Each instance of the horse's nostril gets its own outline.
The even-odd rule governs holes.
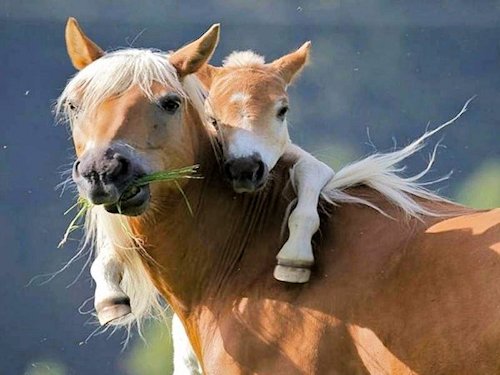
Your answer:
[[[120,162],[126,162],[126,158],[122,155],[120,153],[116,153],[113,155],[113,159],[114,159]]]
[[[125,157],[118,153],[113,154],[113,164],[110,169],[109,174],[110,176],[115,177],[121,175],[126,175],[128,171],[129,167],[129,162]]]

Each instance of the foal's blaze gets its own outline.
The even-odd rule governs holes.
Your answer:
[[[249,51],[232,53],[225,61],[222,67],[205,66],[198,75],[210,91],[206,101],[205,110],[213,124],[219,132],[222,140],[225,162],[225,173],[236,192],[254,192],[265,184],[268,174],[282,155],[290,142],[286,117],[289,107],[286,89],[308,61],[311,42],[307,42],[298,50],[282,57],[266,65],[263,58]]]
[[[178,78],[189,81],[189,75],[195,72],[209,60],[217,44],[219,36],[219,25],[213,25],[203,36],[169,56],[142,50],[127,50],[106,54],[84,34],[75,19],[69,19],[66,29],[66,40],[68,53],[74,66],[81,71],[74,77],[63,94],[65,110],[72,121],[73,137],[78,158],[73,167],[73,177],[81,195],[96,205],[103,205],[108,212],[117,213],[133,216],[142,214],[148,206],[150,198],[150,186],[129,189],[133,181],[149,173],[192,165],[195,160],[191,151],[186,151],[183,145],[189,137],[189,129],[182,125],[189,115],[187,107],[193,104],[187,100],[184,84],[180,84]]]

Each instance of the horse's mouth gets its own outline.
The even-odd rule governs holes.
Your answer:
[[[122,195],[117,203],[106,205],[104,207],[108,212],[112,213],[116,213],[128,216],[137,216],[142,214],[147,208],[149,203],[150,197],[150,192],[149,185],[146,185],[138,187],[133,187],[125,191]]]

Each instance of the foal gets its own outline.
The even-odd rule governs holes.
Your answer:
[[[297,76],[308,61],[311,43],[307,41],[301,48],[270,63],[266,64],[263,57],[250,51],[234,52],[225,59],[222,67],[205,66],[198,75],[208,90],[208,95],[205,105],[205,110],[212,125],[216,130],[223,149],[225,175],[231,182],[236,192],[252,193],[260,189],[278,160],[284,155],[297,161],[292,171],[292,182],[297,193],[296,206],[288,218],[289,237],[277,256],[278,263],[274,272],[275,279],[293,283],[306,283],[310,277],[310,268],[314,261],[311,243],[312,237],[319,227],[320,222],[317,210],[319,197],[322,189],[334,175],[332,169],[290,141],[287,124],[287,114],[289,106],[287,87]]]

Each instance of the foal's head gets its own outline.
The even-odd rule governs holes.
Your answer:
[[[201,88],[190,74],[195,73],[211,56],[218,42],[219,26],[215,25],[200,38],[170,55],[149,50],[129,49],[109,53],[105,53],[84,34],[74,19],[69,19],[66,29],[66,40],[68,53],[73,64],[80,71],[68,84],[58,102],[59,108],[70,121],[76,152],[78,158],[73,167],[73,178],[78,187],[80,194],[96,205],[102,204],[110,212],[120,212],[127,215],[138,215],[145,211],[150,198],[150,186],[128,189],[134,180],[148,173],[191,165],[195,162],[194,157],[192,126],[185,126],[203,107]]]
[[[306,42],[301,48],[266,65],[264,58],[250,51],[232,53],[226,58],[222,67],[205,66],[198,74],[209,92],[205,105],[205,110],[211,122],[217,130],[223,146],[225,174],[237,192],[253,192],[264,186],[269,172],[283,154],[289,140],[286,118],[289,106],[286,89],[309,59],[310,42]]]

